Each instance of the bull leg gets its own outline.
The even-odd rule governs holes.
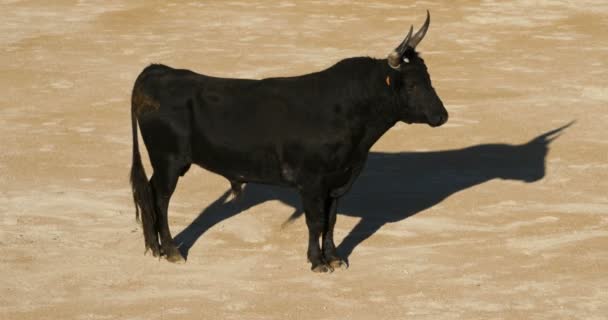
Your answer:
[[[311,270],[314,272],[328,272],[332,270],[325,262],[319,243],[319,238],[325,227],[325,217],[324,213],[325,205],[325,201],[324,197],[302,193],[302,200],[305,213],[306,221],[309,232],[309,241],[307,253],[308,260],[312,265]]]
[[[178,263],[185,261],[177,248],[173,243],[172,237],[169,229],[168,216],[168,209],[170,198],[175,190],[181,169],[181,167],[177,167],[173,165],[163,166],[163,170],[158,170],[155,168],[154,173],[150,181],[155,198],[156,207],[158,214],[158,230],[160,237],[162,254],[164,254],[168,261]]]
[[[336,222],[337,214],[337,209],[338,199],[329,197],[326,202],[326,209],[325,213],[327,222],[324,229],[322,236],[322,247],[324,260],[327,262],[332,269],[341,268],[346,268],[347,264],[337,255],[336,248],[333,238],[334,227]]]

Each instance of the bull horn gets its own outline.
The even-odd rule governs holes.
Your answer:
[[[427,11],[427,16],[426,20],[424,24],[409,41],[407,44],[410,47],[415,49],[416,47],[424,37],[428,29],[430,22],[430,14],[428,10]]]
[[[409,31],[407,35],[400,45],[388,55],[388,62],[390,67],[394,69],[399,69],[401,62],[401,58],[404,54],[413,32],[413,26],[411,26]]]

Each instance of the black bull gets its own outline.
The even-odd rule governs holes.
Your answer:
[[[135,82],[132,97],[133,160],[131,171],[131,180],[138,217],[142,220],[146,248],[156,256],[166,256],[169,261],[182,261],[183,257],[173,243],[168,224],[168,206],[179,177],[187,172],[192,163],[228,178],[235,195],[241,191],[243,183],[252,182],[292,187],[297,189],[301,197],[309,233],[308,257],[314,271],[325,272],[344,265],[344,261],[337,255],[333,237],[338,201],[350,188],[364,167],[370,148],[390,128],[399,121],[439,126],[447,121],[447,112],[432,86],[424,61],[416,53],[415,48],[428,30],[429,20],[428,14],[424,26],[413,36],[412,29],[403,42],[384,59],[360,58],[345,59],[324,71],[296,77],[255,80],[217,78],[159,65],[152,65],[144,69]],[[142,166],[137,137],[138,122],[154,173],[149,182]]]

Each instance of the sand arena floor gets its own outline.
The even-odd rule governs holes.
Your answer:
[[[398,1],[316,1],[306,4],[294,1],[161,2],[143,1],[2,1],[0,6],[0,319],[606,319],[608,312],[608,2],[604,1]],[[130,91],[136,76],[148,63],[157,62],[218,76],[257,78],[294,75],[321,70],[348,56],[384,56],[401,40],[410,24],[421,25],[427,8],[432,12],[432,24],[420,47],[435,86],[450,113],[450,122],[441,128],[398,124],[374,146],[368,166],[349,195],[340,205],[335,241],[351,263],[350,269],[327,275],[311,274],[305,256],[307,232],[303,218],[282,226],[298,205],[293,191],[248,185],[241,205],[222,204],[228,185],[224,178],[194,168],[181,180],[170,207],[170,223],[174,235],[190,246],[187,264],[175,265],[143,255],[143,235],[135,220],[128,181],[131,154]]]

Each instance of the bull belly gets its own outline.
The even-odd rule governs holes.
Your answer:
[[[209,148],[204,155],[195,156],[193,160],[194,163],[207,170],[225,177],[230,180],[242,182],[251,182],[276,185],[289,185],[289,181],[286,181],[281,173],[281,167],[277,160],[270,154],[262,154],[254,152],[249,153],[243,152],[220,152]]]

